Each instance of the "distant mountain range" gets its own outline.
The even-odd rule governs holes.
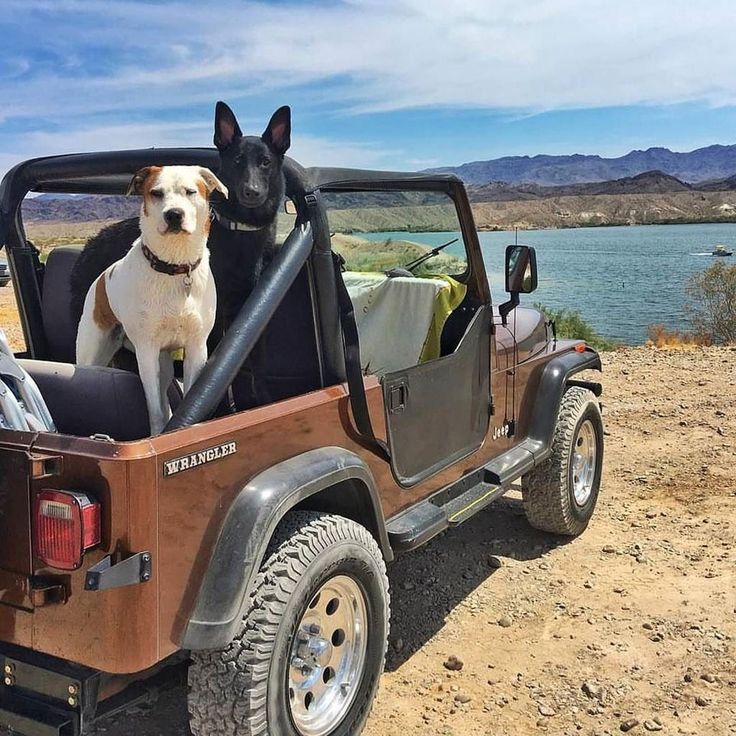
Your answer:
[[[648,171],[641,174],[608,181],[554,186],[545,186],[537,184],[510,184],[502,182],[494,182],[484,185],[468,185],[468,190],[471,201],[507,201],[532,200],[557,197],[640,194],[659,194],[681,192],[724,192],[736,190],[736,175],[725,179],[690,184],[661,171]]]
[[[516,185],[500,183],[467,187],[477,226],[481,229],[496,229],[563,228],[583,226],[736,222],[736,176],[695,184],[686,183],[677,178],[658,171],[654,171],[604,182],[587,183],[552,187],[533,184]]]
[[[648,171],[643,173],[602,182],[591,182],[551,186],[534,183],[517,184],[497,182],[468,186],[468,194],[472,204],[477,226],[481,229],[500,229],[605,225],[701,222],[736,222],[736,175],[695,183],[689,183],[662,171]],[[116,220],[137,215],[141,203],[136,198],[94,195],[56,198],[44,195],[24,201],[23,216],[27,223],[36,225],[65,223],[75,231],[83,228],[82,223]],[[376,193],[374,205],[380,210],[381,198]],[[390,228],[376,225],[377,229],[397,229],[397,224]],[[420,228],[421,218],[415,222]],[[431,223],[424,223],[431,230]]]
[[[138,214],[140,207],[140,199],[117,195],[100,195],[78,196],[48,195],[44,194],[37,197],[29,198],[24,201],[22,211],[24,220],[33,221],[82,222],[111,220],[134,216]]]
[[[505,157],[491,160],[466,163],[459,166],[437,168],[432,171],[456,173],[466,184],[481,185],[497,182],[551,186],[607,181],[630,177],[649,171],[659,171],[690,183],[695,183],[727,178],[736,174],[736,145],[714,145],[683,153],[660,147],[632,151],[618,158],[605,158],[600,156],[575,154],[562,156],[546,155]]]

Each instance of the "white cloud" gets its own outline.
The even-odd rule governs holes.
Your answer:
[[[403,162],[404,151],[386,149],[384,145],[331,140],[315,136],[297,134],[293,138],[293,142],[289,154],[305,166],[337,166],[363,168],[394,169],[401,168],[401,164],[396,164],[397,160]]]
[[[113,55],[127,49],[114,71],[91,68],[42,71],[23,84],[2,84],[2,115],[93,113],[106,110],[180,106],[183,101],[210,100],[216,95],[247,96],[256,91],[334,79],[346,80],[326,103],[359,112],[433,106],[534,110],[640,104],[664,104],[695,100],[714,105],[736,104],[736,55],[732,53],[733,0],[711,0],[706,4],[683,0],[525,0],[467,0],[450,4],[445,0],[375,0],[360,2],[267,5],[253,2],[184,3],[92,2],[73,0],[6,0],[5,18],[46,19],[56,31],[49,46],[72,55],[75,44],[90,45],[89,25],[94,25],[94,44],[108,47]]]
[[[136,123],[77,128],[71,131],[49,132],[36,131],[28,134],[24,139],[31,151],[39,152],[70,153],[84,151],[124,149],[136,148],[196,145],[202,145],[213,132],[210,124],[179,122],[170,123]]]
[[[736,55],[732,52],[733,0],[646,0],[462,0],[324,0],[310,3],[219,0],[215,3],[64,0],[4,0],[0,27],[5,43],[0,76],[0,168],[30,156],[69,151],[169,145],[207,145],[211,140],[211,124],[200,112],[219,98],[231,101],[238,112],[252,110],[254,118],[241,117],[242,129],[254,133],[262,130],[263,99],[299,100],[300,114],[309,113],[316,136],[295,136],[292,152],[306,163],[391,167],[409,158],[375,144],[328,140],[319,134],[318,115],[350,115],[428,107],[476,108],[522,116],[550,110],[648,104],[659,105],[695,101],[709,106],[736,105]],[[176,119],[176,124],[132,122],[141,119]],[[469,141],[457,147],[475,151],[476,142]]]
[[[17,152],[0,151],[0,172],[6,171],[19,162],[39,156],[82,152],[133,149],[152,147],[204,146],[209,144],[212,134],[211,124],[203,125],[199,123],[145,123],[96,126],[49,133],[45,132],[34,132],[24,137],[21,150]],[[379,145],[329,140],[315,136],[295,134],[293,138],[290,153],[303,165],[371,167],[380,168],[391,168],[400,152],[389,150]]]
[[[33,157],[80,152],[134,149],[150,147],[185,146],[200,146],[206,143],[211,133],[211,128],[198,123],[144,123],[95,126],[86,126],[54,132],[33,131],[23,136],[18,142],[18,149],[14,151],[0,151],[0,171],[5,171],[15,164]]]

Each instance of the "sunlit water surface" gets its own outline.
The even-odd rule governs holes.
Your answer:
[[[709,267],[716,259],[708,255],[716,244],[724,244],[736,251],[736,224],[707,224],[584,228],[577,229],[524,231],[518,233],[518,243],[536,247],[540,287],[534,294],[522,297],[522,304],[542,303],[552,308],[571,308],[577,310],[603,336],[630,344],[644,343],[649,325],[661,323],[672,329],[688,329],[685,286],[691,274]],[[503,268],[505,246],[514,242],[514,232],[479,233],[484,258],[492,289],[494,302],[504,301]],[[441,244],[452,237],[453,233],[423,233],[410,236],[412,240],[431,245]],[[393,232],[364,235],[372,240],[408,238],[406,233]],[[450,246],[445,252],[459,254],[458,246]],[[735,256],[724,259],[727,264],[736,263]]]

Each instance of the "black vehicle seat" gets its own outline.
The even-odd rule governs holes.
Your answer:
[[[320,389],[325,383],[319,357],[317,317],[312,297],[312,285],[309,267],[305,265],[265,330],[266,382],[272,402]],[[46,264],[42,293],[42,314],[48,348],[48,359],[65,364],[74,363],[77,326],[72,318],[70,306],[71,294],[69,278],[73,267],[81,251],[81,246],[57,246],[49,254]],[[233,391],[236,407],[241,410],[252,407],[251,379],[244,370],[233,382]],[[173,389],[169,394],[173,409],[178,404],[180,397]],[[80,375],[86,389],[90,380],[85,369]],[[43,379],[38,382],[44,397],[49,401]],[[56,385],[59,390],[68,391],[66,382]],[[88,417],[80,422],[86,427]],[[114,433],[105,432],[118,439]],[[139,387],[141,382],[134,375]],[[83,390],[75,386],[74,391]]]
[[[309,266],[305,265],[302,269],[268,324],[262,338],[264,342],[265,380],[270,399],[276,401],[296,396],[322,388],[325,384],[318,347],[319,343],[319,334],[316,311],[312,296],[312,284]],[[238,411],[252,407],[251,378],[246,368],[236,377],[232,387],[235,404]]]
[[[65,434],[86,437],[96,434],[105,434],[118,441],[136,440],[150,435],[147,407],[141,382],[137,374],[113,368],[90,366],[77,366],[67,363],[31,360],[18,361],[37,383],[59,432]]]
[[[58,246],[50,251],[45,266],[42,294],[42,317],[48,349],[48,359],[69,363],[75,362],[75,353],[77,326],[72,317],[70,305],[71,298],[70,275],[73,267],[82,250],[82,246]]]

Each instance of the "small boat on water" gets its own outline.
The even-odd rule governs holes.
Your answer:
[[[711,255],[715,257],[724,257],[733,255],[733,251],[728,249],[723,245],[716,245],[713,250]]]

